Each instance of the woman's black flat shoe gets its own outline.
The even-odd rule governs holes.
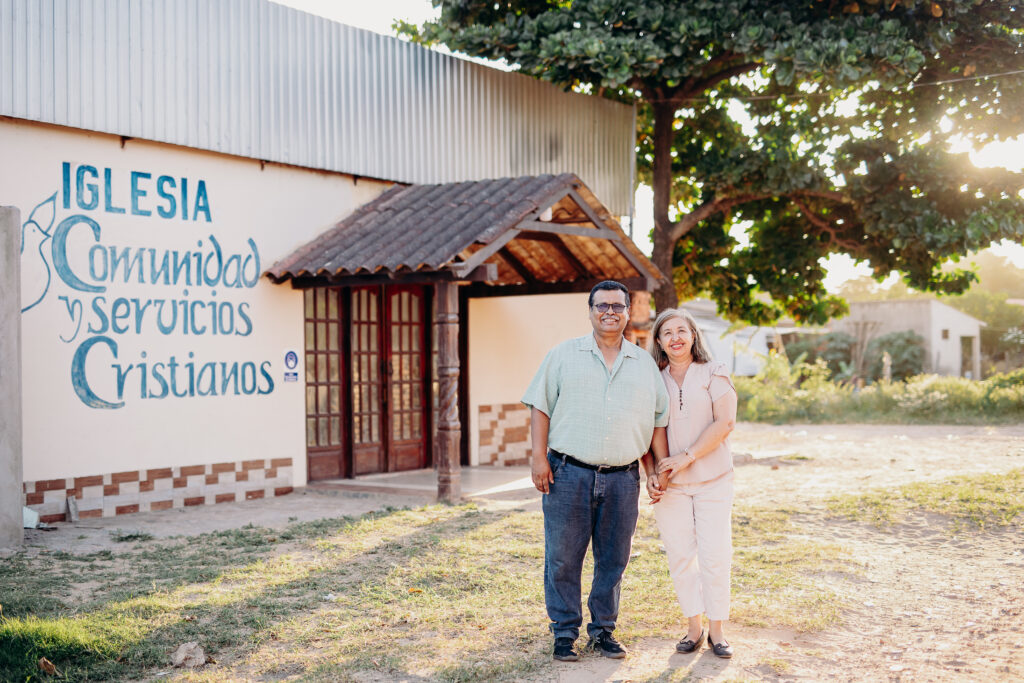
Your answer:
[[[689,639],[681,640],[676,646],[676,651],[680,653],[691,653],[700,648],[704,641],[706,633],[703,629],[701,633],[696,641]]]
[[[727,642],[713,643],[709,635],[708,640],[708,645],[716,656],[722,658],[731,658],[733,655],[733,650]]]

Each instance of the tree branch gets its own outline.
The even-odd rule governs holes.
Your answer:
[[[759,63],[743,63],[730,67],[726,68],[702,79],[695,81],[691,87],[687,89],[686,96],[689,97],[703,92],[712,86],[722,81],[730,78],[753,70],[761,66]]]
[[[789,193],[775,195],[782,196],[797,197],[795,196],[812,197],[826,199],[839,203],[849,205],[853,205],[854,201],[846,195],[838,191],[818,190],[805,189],[803,190],[796,190]]]
[[[670,233],[671,244],[673,244],[685,235],[702,221],[717,213],[725,212],[740,204],[776,196],[772,194],[749,194],[730,197],[722,197],[703,204],[673,224]]]
[[[809,213],[804,205],[800,204],[796,198],[801,196],[822,198],[849,205],[854,202],[840,192],[816,190],[797,190],[789,193],[777,193],[747,194],[719,197],[698,207],[674,223],[669,234],[673,244],[695,227],[699,223],[717,213],[724,213],[737,206],[748,202],[777,197],[791,199],[805,214]],[[843,242],[835,233],[834,228],[826,223],[833,239],[836,243],[847,248],[860,246],[853,242]],[[812,218],[811,222],[820,228],[827,229],[822,225],[817,224]],[[815,216],[820,222],[820,217]]]
[[[792,202],[809,221],[816,227],[823,232],[828,234],[833,243],[847,250],[855,253],[859,245],[855,241],[841,238],[836,227],[815,213],[799,200],[795,198],[791,198]]]

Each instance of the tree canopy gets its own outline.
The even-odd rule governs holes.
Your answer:
[[[422,43],[438,43],[471,56],[506,60],[523,72],[565,87],[638,104],[638,167],[654,193],[653,261],[673,280],[654,292],[658,308],[674,305],[678,298],[709,291],[727,316],[764,324],[784,315],[818,323],[845,311],[844,301],[825,292],[821,259],[836,252],[869,262],[878,280],[898,270],[910,286],[923,291],[961,292],[973,281],[969,270],[943,269],[943,263],[1002,238],[1024,238],[1024,175],[999,169],[979,169],[949,147],[956,140],[972,147],[1024,133],[1024,14],[1013,0],[864,0],[860,2],[825,0],[433,0],[442,7],[439,19],[420,27],[404,25],[401,31]]]

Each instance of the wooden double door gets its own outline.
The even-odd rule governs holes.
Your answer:
[[[305,290],[306,430],[309,479],[313,480],[428,467],[430,425],[428,327],[427,291],[421,286],[393,285],[345,288],[316,288]]]

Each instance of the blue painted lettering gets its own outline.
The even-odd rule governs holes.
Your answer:
[[[203,277],[207,286],[214,287],[218,285],[223,271],[223,257],[221,248],[219,243],[213,235],[210,235],[210,240],[213,251],[207,258],[202,271]],[[210,275],[209,271],[211,264],[215,264],[215,269],[213,275]]]
[[[116,333],[123,334],[129,329],[127,324],[119,324],[128,319],[131,312],[129,301],[123,297],[119,297],[113,303],[111,310],[111,330]]]
[[[158,300],[155,303],[158,308],[157,317],[157,325],[160,332],[165,335],[171,334],[177,326],[177,307],[173,302],[167,307],[173,315],[170,324],[165,324],[164,319],[163,312],[165,308],[165,300]]]
[[[216,363],[209,362],[202,365],[198,374],[196,381],[196,394],[200,396],[217,395],[216,388]]]
[[[175,251],[171,252],[173,264],[172,267],[172,281],[176,284],[182,281],[181,272],[185,270],[185,277],[184,279],[187,284],[192,284],[191,275],[191,260],[189,252],[182,255]]]
[[[105,287],[87,284],[71,271],[67,256],[67,238],[71,228],[80,223],[84,223],[92,229],[94,239],[98,242],[100,238],[101,230],[99,225],[92,219],[83,215],[73,215],[63,220],[57,227],[52,238],[52,254],[54,267],[60,277],[69,287],[81,291],[97,293],[105,291]]]
[[[208,195],[207,194],[206,185],[204,180],[199,180],[197,185],[196,200],[193,212],[192,220],[196,220],[197,214],[204,213],[206,222],[211,222],[211,218]]]
[[[110,168],[104,168],[104,210],[108,213],[123,214],[125,213],[125,209],[113,205],[112,189],[112,172]]]
[[[274,382],[272,376],[269,371],[270,365],[271,365],[269,361],[265,361],[261,363],[260,370],[262,376],[267,382],[267,386],[263,389],[259,389],[258,393],[262,395],[268,394],[272,392],[274,388]]]
[[[162,370],[166,367],[165,363],[160,362],[153,364],[152,369],[153,378],[160,386],[160,393],[152,393],[145,398],[151,398],[162,399],[168,396],[169,389],[167,381],[163,374]]]
[[[247,242],[252,252],[252,255],[246,257],[242,270],[243,283],[246,287],[251,288],[255,286],[260,276],[260,260],[257,246],[250,237]],[[251,262],[253,264],[252,277],[246,277],[246,270]]]
[[[98,180],[98,173],[96,168],[88,165],[83,165],[78,167],[76,174],[76,200],[79,208],[86,210],[91,210],[97,208],[99,201],[99,193],[98,186],[94,183],[85,183],[84,178],[86,174],[91,175],[94,180]],[[87,188],[90,192],[90,197],[87,201],[84,197]]]
[[[192,360],[194,357],[194,352],[189,352],[188,356],[190,360],[185,364],[188,374],[188,396],[193,397],[195,394],[195,372],[194,363]]]
[[[154,174],[147,171],[128,171],[126,175],[109,167],[102,168],[102,185],[100,181],[101,172],[98,167],[87,164],[76,164],[64,161],[61,166],[61,182],[63,208],[70,209],[74,206],[83,211],[103,210],[108,213],[149,217],[155,215],[165,219],[179,217],[183,220],[212,222],[212,209],[208,187],[205,179],[197,179],[194,185],[195,191],[190,194],[189,179],[183,177],[179,179],[169,175],[158,175],[153,183]],[[123,200],[128,199],[128,209],[124,208]],[[121,197],[120,201],[115,200],[115,195]]]
[[[62,185],[63,207],[65,210],[70,209],[71,196],[70,162],[62,162]]]
[[[254,363],[246,363],[242,365],[241,380],[242,392],[247,395],[254,393],[256,390],[256,369]]]
[[[176,197],[172,192],[176,186],[174,178],[169,176],[164,175],[159,177],[157,181],[157,192],[160,197],[166,200],[166,206],[157,206],[158,215],[163,218],[173,218],[176,213]],[[164,188],[169,184],[170,190]]]
[[[89,268],[92,279],[96,281],[102,281],[107,279],[109,275],[109,262],[106,248],[98,244],[91,247],[89,253]],[[102,265],[102,270],[97,266]]]
[[[159,266],[156,265],[156,249],[150,249],[150,276],[149,280],[151,284],[161,283],[165,285],[170,284],[169,261],[169,253],[164,251],[162,255],[162,259]]]
[[[119,267],[123,262],[123,274],[121,281],[126,283],[131,280],[133,272],[137,266],[137,282],[141,284],[144,283],[143,263],[143,258],[144,249],[139,249],[131,256],[128,247],[123,248],[119,254],[114,247],[110,247],[111,263],[110,274],[111,282],[115,281],[116,273]]]
[[[221,334],[232,334],[234,331],[234,306],[227,302],[223,302],[218,305],[217,316],[217,325],[213,328]]]
[[[92,308],[99,322],[95,328],[91,322],[88,327],[88,332],[92,334],[105,334],[109,326],[108,319],[105,311],[102,307],[106,302],[105,297],[101,296],[95,296],[92,302]]]
[[[116,381],[118,398],[123,400],[124,394],[124,386],[128,373],[135,367],[133,364],[129,364],[125,369],[119,364],[112,364],[111,367],[116,371]]]
[[[227,395],[229,387],[232,387],[232,393],[237,396],[239,392],[238,373],[239,368],[237,363],[231,365],[221,362],[222,377],[221,388],[221,395]]]
[[[133,215],[150,216],[152,212],[149,210],[140,208],[139,204],[139,200],[147,195],[147,191],[139,188],[139,180],[143,178],[147,180],[151,178],[151,174],[147,173],[131,171],[131,211]]]
[[[197,335],[205,334],[207,327],[205,324],[201,328],[197,328],[196,323],[196,307],[198,306],[201,308],[206,306],[205,302],[199,301],[193,301],[189,307],[190,327],[191,333]]]
[[[174,396],[179,397],[185,397],[190,395],[187,388],[183,391],[179,393],[177,386],[177,370],[179,366],[174,356],[171,356],[168,366],[170,370],[170,380],[171,390]]]
[[[77,322],[74,333],[66,340],[63,335],[58,336],[64,343],[69,343],[75,339],[80,331],[82,322],[84,317],[83,312],[84,307],[81,299],[70,299],[67,295],[62,295],[57,299],[64,301],[69,316],[73,322]]]
[[[240,319],[246,324],[243,332],[241,329],[237,330],[235,334],[239,336],[247,336],[252,332],[253,328],[252,322],[247,313],[249,305],[247,302],[241,302],[238,307],[238,314]]]
[[[85,370],[86,361],[91,348],[98,343],[106,345],[110,350],[114,358],[117,359],[117,343],[105,336],[95,336],[84,341],[76,350],[72,360],[71,371],[71,377],[72,385],[76,394],[83,403],[89,407],[99,409],[118,409],[124,406],[123,400],[116,403],[107,401],[97,396],[90,387]]]

